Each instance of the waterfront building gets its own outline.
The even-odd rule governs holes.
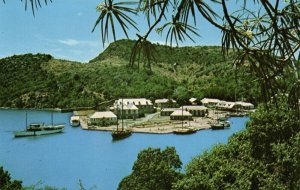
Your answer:
[[[91,116],[90,117],[90,122],[88,122],[92,125],[96,125],[103,126],[112,125],[117,123],[117,117],[113,112],[109,111],[105,111],[101,112],[96,112]]]
[[[207,98],[203,98],[201,101],[202,104],[207,107],[216,107],[216,105],[221,101],[218,99],[213,99]]]
[[[127,104],[123,104],[123,106],[122,107],[122,103],[120,104],[116,104],[114,107],[114,113],[119,117],[117,118],[123,119],[121,118],[126,119],[134,119],[139,118],[139,111],[138,107],[131,103]],[[123,113],[122,111],[123,109]]]
[[[175,110],[179,110],[179,108],[163,108],[160,113],[161,116],[170,116]]]
[[[183,110],[176,110],[170,115],[170,119],[173,120],[192,120],[192,114],[190,112]]]
[[[129,105],[127,106],[133,105],[137,107],[138,108],[138,112],[139,116],[140,117],[144,116],[145,113],[153,113],[155,110],[152,102],[151,101],[151,100],[144,98],[122,98],[124,99],[120,99],[116,100],[114,108],[116,109],[116,105],[122,105],[123,102],[123,107]]]
[[[252,103],[239,101],[240,102],[236,102],[237,105],[239,105],[241,111],[242,109],[242,111],[253,110],[255,108],[253,104]]]
[[[175,107],[177,102],[176,101],[172,99],[168,99],[164,98],[165,99],[156,99],[154,105],[158,108],[162,108],[160,109],[165,108],[170,108]]]
[[[179,108],[180,110],[182,109],[191,113],[193,117],[205,117],[203,116],[208,115],[208,108],[204,106],[195,106],[197,105],[193,106],[193,105],[191,106],[184,106]]]
[[[240,110],[240,105],[236,104],[236,102],[229,102],[225,101],[221,101],[216,104],[216,109],[223,110],[231,111]]]
[[[247,102],[243,102],[239,101],[240,102],[234,102],[220,101],[216,106],[216,108],[220,110],[235,111],[247,111],[252,110],[254,109],[254,105],[251,103]]]

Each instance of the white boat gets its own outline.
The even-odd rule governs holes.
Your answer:
[[[71,126],[74,127],[78,127],[80,124],[80,120],[79,116],[71,116],[70,121]]]
[[[26,130],[22,131],[15,131],[14,134],[15,137],[23,137],[34,136],[47,135],[52,134],[59,133],[63,132],[64,128],[64,125],[48,125],[33,123],[26,127]]]
[[[64,125],[62,124],[57,125],[53,125],[53,113],[51,113],[51,125],[46,125],[43,123],[34,123],[27,125],[27,111],[26,114],[26,129],[22,131],[15,131],[14,134],[15,137],[25,137],[34,136],[47,135],[52,134],[59,133],[63,132],[64,128]]]

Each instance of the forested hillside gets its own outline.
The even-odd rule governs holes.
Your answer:
[[[126,40],[121,40],[111,44],[104,52],[86,64],[64,60],[59,60],[54,58],[50,55],[38,54],[34,55],[30,54],[18,55],[0,59],[0,82],[1,86],[0,97],[0,107],[7,107],[46,108],[67,108],[95,106],[104,101],[115,99],[121,97],[144,97],[152,99],[161,98],[174,98],[181,102],[185,102],[191,97],[201,98],[205,97],[220,98],[228,100],[239,100],[242,98],[254,102],[259,100],[257,85],[252,78],[246,68],[242,71],[236,72],[234,67],[231,53],[225,58],[221,55],[220,47],[202,46],[204,47],[191,47],[171,48],[160,45],[155,45],[156,54],[152,66],[152,72],[147,68],[142,67],[138,70],[136,66],[132,67],[128,65],[130,54],[134,41]]]

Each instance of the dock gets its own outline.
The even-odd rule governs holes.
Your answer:
[[[125,129],[129,129],[130,130],[134,133],[139,133],[158,134],[168,134],[173,133],[174,130],[184,127],[191,127],[198,131],[201,130],[210,129],[211,127],[210,123],[213,122],[211,118],[200,117],[190,121],[184,121],[182,126],[182,121],[171,121],[167,123],[147,125],[124,126]],[[81,127],[83,130],[100,131],[113,131],[117,129],[117,125],[107,126],[109,127],[95,126],[94,125],[90,126],[88,124],[88,117],[86,116],[80,116],[80,121]],[[119,123],[119,128],[120,130],[121,126]]]

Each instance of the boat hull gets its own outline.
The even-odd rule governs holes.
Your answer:
[[[25,137],[36,136],[47,135],[59,133],[63,132],[63,129],[56,129],[54,130],[48,130],[32,131],[20,131],[14,132],[14,136],[17,137]]]
[[[173,133],[179,135],[183,135],[192,134],[198,132],[194,129],[176,129],[178,130],[174,130]]]
[[[226,121],[222,122],[221,122],[211,125],[211,129],[214,130],[219,130],[227,128],[231,127],[230,126],[230,122]]]
[[[114,131],[113,130],[112,135],[113,140],[118,140],[123,139],[128,137],[133,133],[130,131]]]
[[[220,130],[225,128],[225,126],[223,125],[211,125],[211,129],[214,130]]]
[[[70,123],[72,127],[79,127],[80,126],[80,122],[72,122]]]
[[[76,127],[80,126],[80,117],[78,116],[71,116],[70,120],[70,124],[72,127]]]

